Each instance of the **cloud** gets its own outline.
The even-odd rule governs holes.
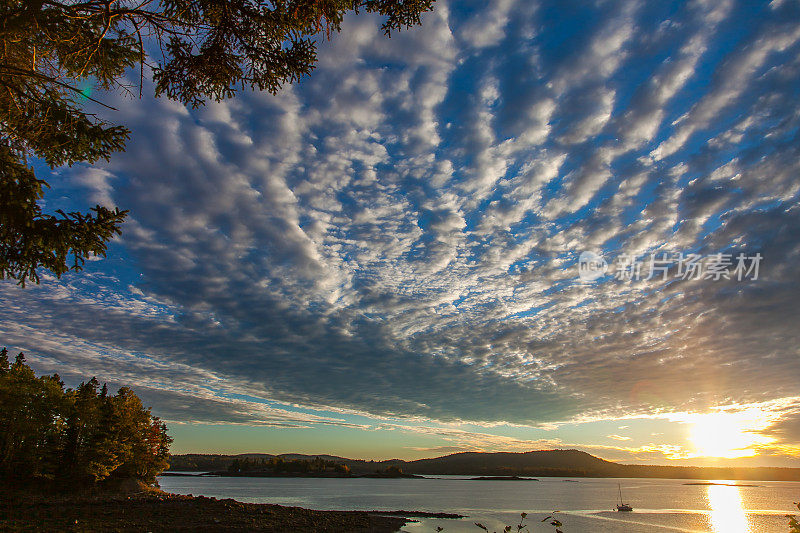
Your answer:
[[[160,414],[175,421],[280,425],[349,424],[338,413],[444,423],[541,425],[705,410],[730,403],[767,403],[795,392],[800,340],[795,324],[800,246],[797,81],[800,75],[796,5],[749,9],[725,2],[690,2],[671,11],[637,2],[605,2],[578,12],[555,2],[503,2],[477,9],[442,3],[416,28],[386,40],[372,17],[347,18],[342,33],[320,46],[320,63],[312,77],[276,95],[249,93],[193,111],[166,99],[107,100],[121,111],[108,118],[132,127],[128,149],[105,166],[57,171],[50,208],[114,204],[132,211],[122,238],[113,243],[109,259],[88,264],[87,271],[23,290],[7,282],[0,285],[4,316],[0,329],[2,341],[27,352],[39,368],[137,385]],[[651,253],[761,253],[764,259],[759,280],[614,280],[613,272],[591,285],[578,281],[577,255],[588,248],[612,260],[624,254],[647,259]],[[436,437],[460,449],[523,448],[533,441],[438,432]],[[777,447],[791,444],[794,416],[783,412],[773,427]],[[635,442],[626,453],[685,455],[686,451]]]
[[[451,446],[417,447],[408,447],[416,451],[423,451],[432,454],[455,453],[467,451],[478,452],[507,451],[529,451],[533,449],[547,449],[561,446],[561,441],[557,439],[543,439],[531,440],[474,431],[469,431],[452,427],[430,426],[418,426],[383,424],[380,429],[400,430],[404,432],[436,437],[455,444]]]

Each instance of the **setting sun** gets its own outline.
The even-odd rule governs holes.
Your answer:
[[[756,446],[768,444],[774,440],[760,433],[770,425],[771,421],[766,413],[758,409],[753,408],[734,412],[718,412],[707,414],[696,415],[692,417],[693,426],[689,437],[699,457],[736,458],[752,456],[757,453]]]

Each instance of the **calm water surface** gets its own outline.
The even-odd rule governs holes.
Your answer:
[[[230,498],[249,503],[269,503],[323,510],[415,510],[458,513],[469,517],[461,520],[424,519],[403,528],[408,533],[433,532],[437,526],[445,527],[444,533],[479,532],[472,522],[481,522],[491,529],[500,531],[507,524],[517,523],[521,511],[529,512],[529,531],[554,532],[553,528],[539,521],[556,510],[565,533],[589,532],[606,533],[692,532],[733,533],[788,533],[786,514],[797,510],[791,503],[800,499],[800,483],[782,482],[738,482],[758,485],[753,487],[708,486],[684,485],[695,480],[623,479],[587,479],[543,478],[539,481],[472,481],[463,476],[431,476],[427,479],[375,479],[160,477],[161,487],[168,492]],[[621,484],[624,497],[635,509],[633,513],[617,513],[610,510],[616,505],[617,483]]]

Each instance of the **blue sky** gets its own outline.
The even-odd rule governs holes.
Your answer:
[[[118,112],[97,111],[132,130],[127,150],[104,165],[54,169],[45,208],[87,208],[97,203],[131,210],[123,235],[112,244],[108,259],[90,262],[85,272],[24,289],[2,282],[1,342],[26,353],[38,371],[57,372],[71,385],[94,375],[114,385],[131,385],[170,426],[176,452],[311,452],[370,458],[423,457],[465,450],[515,450],[576,447],[609,459],[658,463],[800,465],[800,363],[797,301],[800,296],[800,142],[800,8],[796,2],[542,2],[503,0],[492,2],[439,2],[420,27],[385,39],[376,16],[348,17],[341,33],[320,45],[319,65],[311,77],[274,95],[250,92],[194,110],[161,98],[105,95]],[[757,279],[680,279],[675,263],[665,278],[617,280],[621,256],[643,261],[662,254],[763,256]],[[609,271],[592,282],[580,278],[577,258],[585,250],[607,259]],[[731,445],[710,445],[702,427],[716,429]]]

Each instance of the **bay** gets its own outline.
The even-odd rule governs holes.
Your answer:
[[[788,533],[788,522],[785,515],[798,511],[791,503],[800,500],[800,482],[783,482],[710,480],[718,485],[685,485],[699,480],[562,478],[542,478],[538,481],[475,481],[466,476],[428,476],[424,479],[185,477],[159,477],[161,489],[174,493],[234,499],[245,503],[268,503],[324,510],[406,510],[455,513],[468,516],[463,519],[418,519],[402,528],[409,533],[433,532],[438,525],[447,533],[480,532],[473,522],[480,522],[494,532],[519,522],[521,512],[527,512],[528,531],[554,532],[554,528],[540,521],[554,512],[565,533],[591,532],[606,533],[688,532],[693,533]],[[613,511],[620,485],[625,501],[634,507],[630,514]],[[737,484],[757,486],[728,486]]]

